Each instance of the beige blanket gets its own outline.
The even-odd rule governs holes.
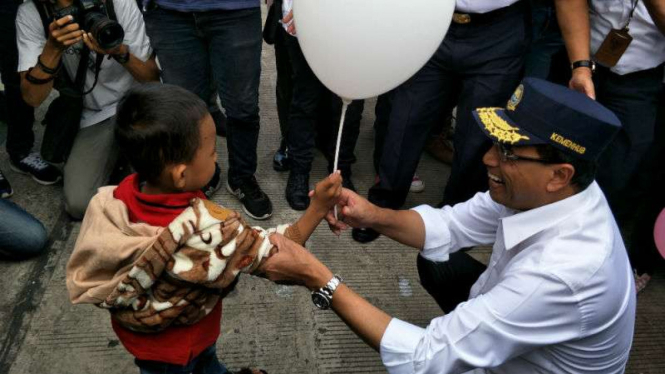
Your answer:
[[[267,236],[272,232],[280,232],[300,243],[297,227],[284,225],[267,231],[257,227],[249,227],[236,212],[220,207],[209,201],[197,199],[166,228],[129,222],[126,205],[113,197],[114,187],[103,187],[92,200],[86,212],[74,250],[67,266],[66,283],[72,303],[90,303],[109,310],[120,324],[135,331],[150,332],[160,331],[171,325],[189,325],[198,321],[210,312],[240,272],[253,273],[272,248]]]

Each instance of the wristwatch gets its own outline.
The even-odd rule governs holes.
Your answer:
[[[130,59],[130,53],[128,49],[127,52],[123,54],[111,55],[112,58],[118,62],[118,63],[123,64],[127,63]]]
[[[341,277],[335,274],[332,279],[323,287],[318,290],[312,292],[311,296],[313,302],[315,306],[322,310],[326,310],[330,308],[332,301],[333,295],[336,289],[343,281]]]
[[[590,69],[593,75],[596,69],[596,65],[594,61],[592,60],[578,60],[580,61],[576,61],[571,64],[571,70],[574,70],[581,67],[585,67]]]

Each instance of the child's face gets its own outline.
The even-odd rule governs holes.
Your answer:
[[[208,114],[203,118],[199,124],[200,128],[200,145],[194,157],[191,162],[187,164],[187,168],[185,173],[186,183],[186,188],[189,192],[201,189],[210,181],[214,174],[215,168],[215,162],[217,161],[216,140],[216,129],[212,117]]]

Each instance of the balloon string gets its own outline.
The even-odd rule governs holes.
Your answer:
[[[347,99],[342,98],[343,103],[340,123],[339,126],[334,161],[334,165],[333,172],[336,172],[338,169],[338,165],[340,149],[344,123],[347,109],[351,101]],[[337,206],[336,204],[334,207],[334,216],[336,220],[338,217]]]

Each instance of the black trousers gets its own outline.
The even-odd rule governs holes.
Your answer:
[[[309,174],[313,160],[318,128],[323,150],[329,162],[329,170],[332,166],[342,106],[341,99],[328,90],[317,78],[307,63],[296,37],[289,35],[280,25],[276,32],[275,51],[278,76],[276,90],[278,113],[282,135],[286,139],[293,172]],[[351,166],[355,161],[354,151],[358,136],[364,101],[356,100],[349,105],[346,115],[340,151],[339,167],[346,175],[350,174]]]
[[[659,99],[662,91],[663,66],[619,76],[606,68],[598,68],[594,80],[598,102],[614,112],[622,123],[622,127],[618,134],[601,156],[596,179],[604,192],[619,224],[623,227],[632,220],[635,205],[644,198],[646,189],[650,182],[637,172],[654,143]]]
[[[434,299],[445,313],[451,312],[458,304],[468,300],[470,291],[473,285],[484,271],[486,270],[486,266],[473,258],[465,252],[457,252],[450,255],[448,261],[444,262],[433,262],[418,255],[417,264],[421,284]]]
[[[615,210],[620,210],[623,223],[622,227],[632,266],[637,270],[638,274],[646,273],[653,274],[657,268],[664,266],[665,262],[656,249],[653,234],[653,228],[658,215],[665,206],[665,195],[662,188],[665,184],[665,89],[663,89],[657,102],[658,114],[656,118],[653,141],[647,152],[640,163],[635,173],[635,177],[628,187],[637,189],[637,198],[633,189],[629,191],[634,200],[628,201],[622,204],[615,204]]]
[[[16,1],[0,1],[0,72],[5,89],[5,94],[7,109],[7,119],[8,129],[6,145],[7,151],[11,158],[19,159],[29,154],[32,149],[34,141],[34,134],[32,128],[34,120],[34,109],[23,100],[20,88],[20,77],[17,72],[18,62],[18,52],[16,42],[16,34],[15,23],[18,6]]]
[[[399,208],[405,201],[411,181],[420,159],[421,154],[433,123],[457,106],[457,122],[454,141],[455,152],[451,175],[444,196],[444,203],[452,204],[466,200],[478,191],[487,190],[486,171],[482,163],[482,157],[492,144],[482,132],[471,115],[473,110],[479,107],[504,106],[520,81],[530,31],[527,27],[526,2],[520,1],[499,17],[490,18],[485,21],[466,24],[452,24],[444,40],[432,58],[416,75],[396,89],[388,97],[392,96],[392,105],[387,120],[378,113],[375,128],[385,127],[385,135],[377,132],[375,149],[382,150],[377,165],[379,182],[370,189],[369,200],[382,207]],[[386,96],[379,99],[382,108],[386,106]]]

